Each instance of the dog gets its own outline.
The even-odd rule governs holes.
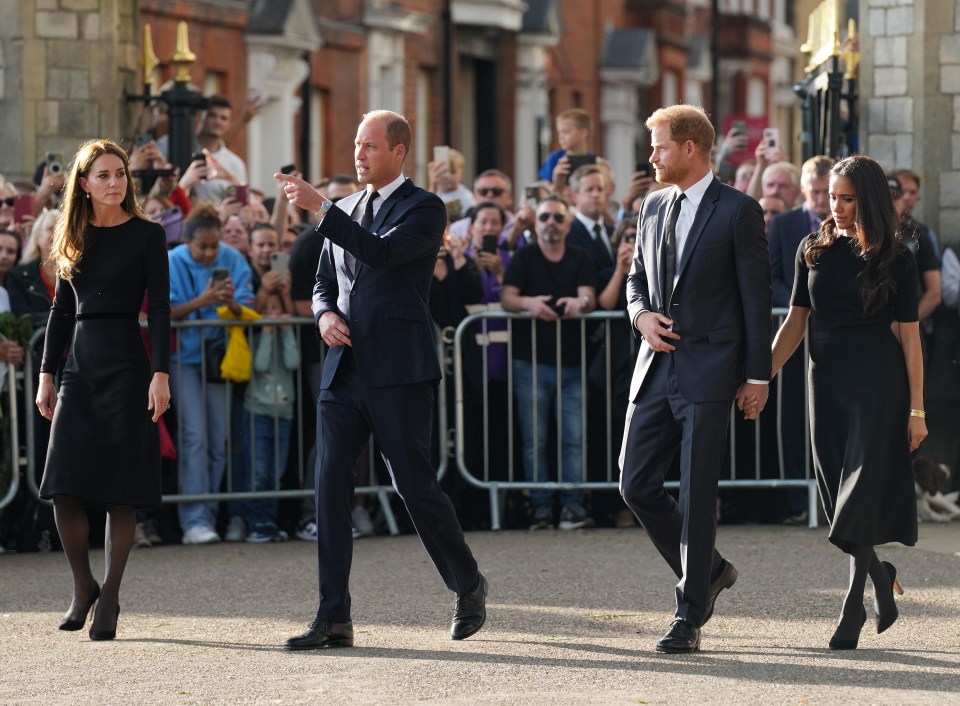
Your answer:
[[[942,484],[948,485],[950,474],[950,468],[944,464],[937,464],[932,458],[919,456],[913,459],[913,465],[918,519],[923,522],[948,522],[955,519],[960,519],[960,506],[957,501],[960,494],[956,491],[944,494],[940,490]]]

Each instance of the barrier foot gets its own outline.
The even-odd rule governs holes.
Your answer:
[[[815,529],[818,527],[818,492],[816,483],[812,481],[808,484],[808,528]]]
[[[490,496],[491,530],[501,530],[501,525],[499,491],[497,485],[492,485],[489,490]]]

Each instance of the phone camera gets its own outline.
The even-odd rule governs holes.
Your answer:
[[[64,170],[64,165],[58,160],[54,154],[48,153],[45,160],[48,174],[53,175],[61,174]]]

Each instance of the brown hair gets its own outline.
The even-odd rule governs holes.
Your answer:
[[[581,181],[588,176],[595,174],[601,175],[604,185],[603,187],[605,191],[609,184],[608,172],[602,167],[597,164],[586,164],[577,168],[569,177],[569,185],[570,189],[574,194],[579,191]]]
[[[684,104],[679,104],[656,110],[646,121],[645,125],[649,131],[660,125],[667,125],[669,129],[669,138],[680,145],[689,140],[693,142],[706,161],[709,161],[716,135],[715,130],[703,108]]]
[[[827,156],[821,155],[817,155],[806,160],[802,165],[800,171],[801,182],[805,177],[821,179],[829,177],[831,170],[835,163],[833,159]]]
[[[405,117],[392,111],[384,110],[374,110],[363,115],[363,122],[374,121],[380,121],[385,123],[386,133],[389,149],[394,149],[398,143],[404,146],[404,159],[409,153],[412,141],[412,134],[410,126]]]
[[[121,159],[127,180],[126,192],[121,207],[126,213],[147,221],[137,201],[126,152],[118,144],[106,139],[93,139],[82,144],[75,155],[64,187],[62,207],[63,215],[58,221],[54,231],[51,258],[55,261],[58,277],[69,281],[83,256],[85,245],[85,230],[93,215],[93,206],[80,184],[80,178],[87,178],[94,162],[105,154],[113,154]]]
[[[561,112],[555,117],[555,122],[563,121],[572,123],[578,129],[585,129],[588,131],[592,131],[592,120],[588,112],[579,108],[572,108]]]

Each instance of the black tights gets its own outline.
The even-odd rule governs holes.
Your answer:
[[[840,620],[837,630],[838,635],[847,636],[853,633],[859,633],[863,618],[863,602],[866,580],[868,575],[874,586],[874,608],[876,613],[882,614],[893,608],[893,594],[888,589],[891,579],[887,568],[878,558],[872,545],[848,545],[844,550],[850,557],[850,575],[848,591],[844,599]]]
[[[54,512],[59,535],[74,578],[74,595],[67,617],[76,620],[83,620],[86,616],[81,614],[88,604],[95,590],[96,583],[90,568],[88,547],[89,537],[89,524],[86,509],[77,498],[59,495],[54,497]],[[107,519],[105,541],[105,573],[93,625],[97,630],[109,630],[115,627],[119,601],[119,591],[122,578],[133,542],[135,523],[135,509],[131,506],[112,505],[107,507]]]

